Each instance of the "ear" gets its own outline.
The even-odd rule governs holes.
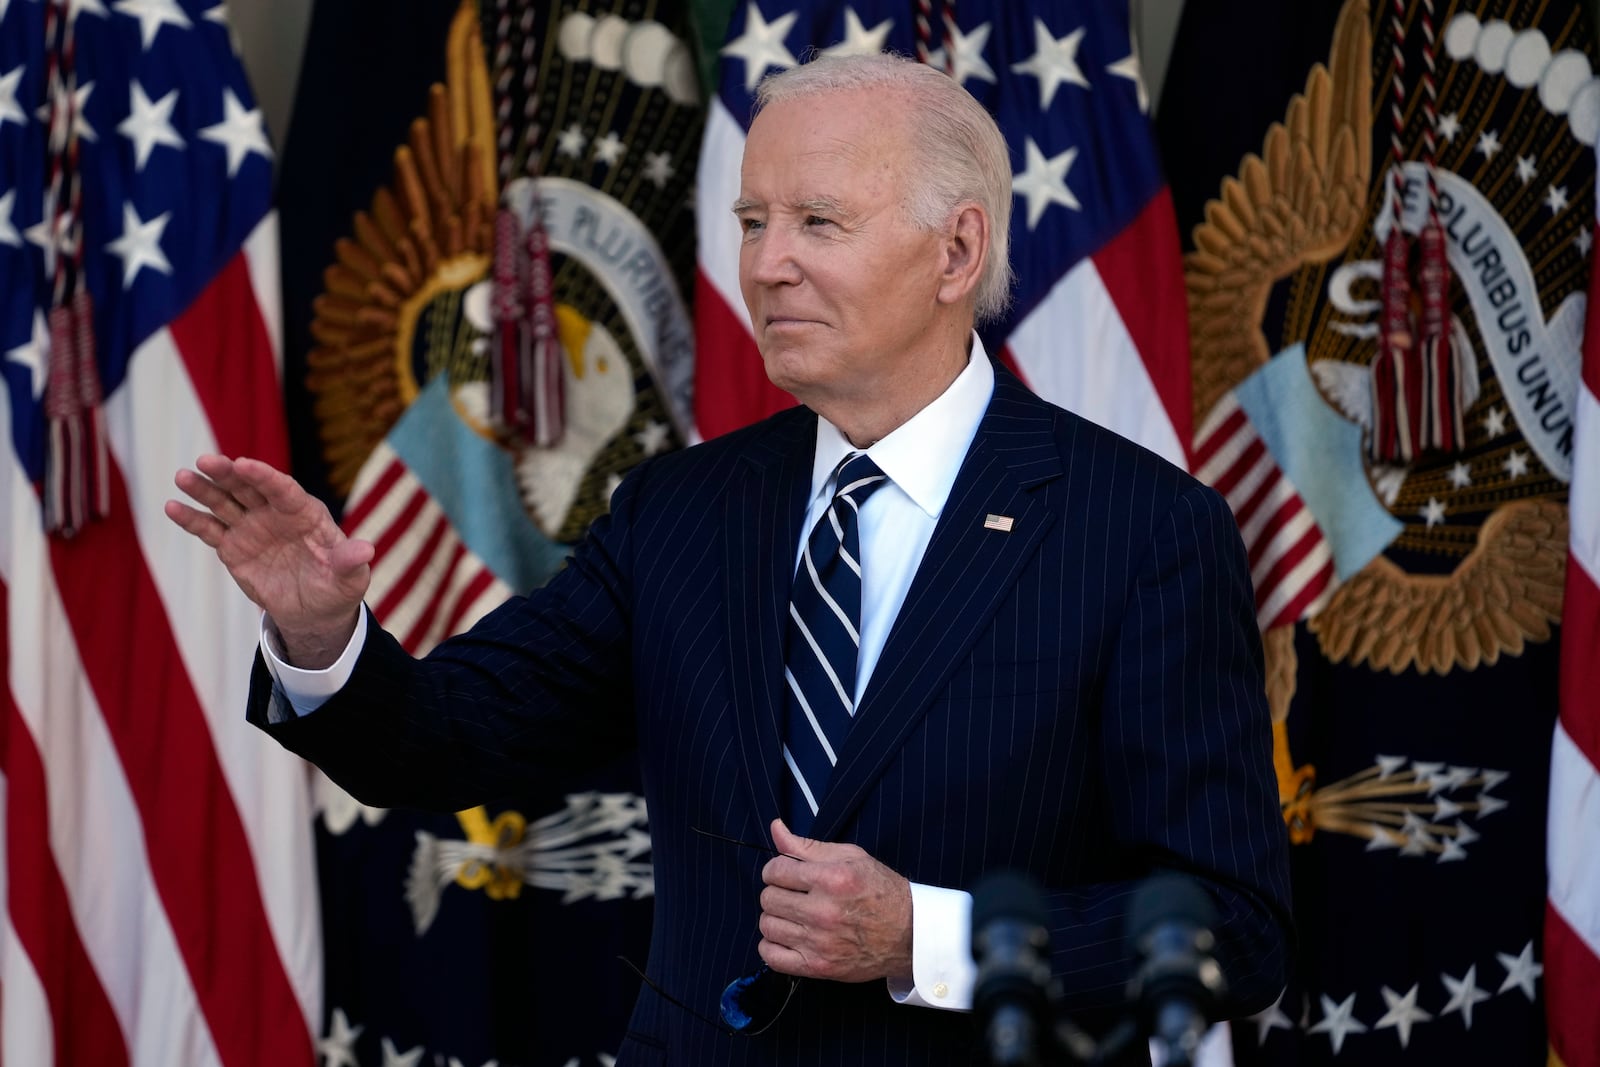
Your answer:
[[[955,304],[971,300],[978,286],[990,249],[989,219],[983,209],[973,201],[958,205],[944,234],[938,300],[945,304]]]

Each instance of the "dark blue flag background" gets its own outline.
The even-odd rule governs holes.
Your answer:
[[[1385,239],[1395,225],[1391,136],[1397,38],[1403,51],[1400,166],[1405,186],[1399,224],[1413,238],[1428,220],[1422,3],[1407,2],[1398,39],[1390,5],[1349,0],[1294,4],[1190,0],[1184,12],[1158,122],[1187,251],[1198,468],[1233,504],[1252,557],[1326,568],[1327,584],[1302,587],[1316,598],[1265,633],[1281,795],[1290,827],[1300,952],[1292,984],[1276,1007],[1234,1029],[1239,1063],[1545,1062],[1540,931],[1544,908],[1545,815],[1572,454],[1570,421],[1585,311],[1594,183],[1593,40],[1582,5],[1466,1],[1437,3],[1437,209],[1450,269],[1450,353],[1466,440],[1401,463],[1370,458],[1371,429],[1392,400],[1370,370],[1379,349]],[[1257,588],[1285,578],[1258,563]]]
[[[380,621],[416,653],[550,575],[632,465],[685,439],[669,385],[689,347],[687,303],[693,268],[691,188],[703,113],[683,6],[636,2],[471,4],[360,0],[316,5],[281,182],[287,388],[296,476],[328,500],[348,531],[378,545],[368,603]],[[329,1011],[320,1051],[326,1065],[609,1065],[639,986],[620,956],[643,964],[653,903],[648,826],[630,753],[612,767],[575,769],[568,780],[529,781],[523,794],[451,816],[363,808],[330,783],[320,783],[319,846]],[[533,201],[544,205],[567,425],[555,444],[537,448],[490,416],[497,215],[511,209],[526,235]]]

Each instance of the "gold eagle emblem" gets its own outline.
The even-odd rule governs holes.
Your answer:
[[[1327,404],[1371,432],[1350,402],[1377,350],[1375,325],[1361,322],[1327,296],[1337,286],[1356,286],[1370,308],[1377,273],[1360,269],[1379,258],[1378,228],[1389,224],[1389,175],[1373,171],[1374,84],[1388,86],[1393,53],[1373,53],[1373,14],[1366,0],[1347,0],[1340,11],[1327,61],[1315,65],[1281,121],[1269,127],[1259,155],[1248,155],[1208,204],[1184,261],[1192,344],[1195,425],[1276,353],[1267,333],[1269,302],[1284,345],[1303,340],[1312,377]],[[1452,294],[1455,334],[1463,339],[1471,384],[1467,455],[1427,455],[1402,471],[1365,466],[1372,492],[1405,527],[1392,544],[1341,584],[1306,624],[1328,660],[1392,673],[1470,670],[1522,652],[1527,642],[1548,640],[1561,611],[1567,540],[1566,483],[1526,450],[1481,336],[1490,329],[1458,291]],[[1552,167],[1583,150],[1565,130],[1558,116],[1544,114],[1494,134],[1508,138],[1504,160],[1474,158],[1468,138],[1441,151],[1441,162],[1495,198],[1495,206],[1535,252],[1539,295],[1550,300],[1577,287],[1565,260],[1553,266],[1552,236],[1561,221],[1510,201],[1516,185],[1511,162],[1521,148]],[[1284,729],[1298,674],[1293,625],[1265,633],[1268,694],[1274,720],[1280,795],[1295,841],[1309,840],[1314,828],[1345,829],[1337,797],[1317,798],[1314,768],[1294,766]],[[1483,88],[1484,74],[1462,62],[1443,72],[1439,99],[1480,123],[1494,122],[1490,109],[1458,106]],[[1553,337],[1576,344],[1571,322],[1581,318],[1581,297],[1571,315],[1566,303],[1550,322]],[[1410,98],[1406,129],[1416,132],[1423,118],[1418,102]],[[1395,552],[1436,565],[1410,572]],[[1572,214],[1592,220],[1575,197]]]

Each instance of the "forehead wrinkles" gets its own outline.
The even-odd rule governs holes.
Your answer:
[[[863,219],[889,207],[894,218],[909,222],[914,215],[908,195],[916,184],[914,170],[920,147],[912,120],[912,101],[902,93],[855,90],[825,91],[776,100],[757,115],[748,137],[741,169],[741,194],[732,207],[735,212],[780,210],[831,215],[834,219]]]
[[[772,130],[770,139],[755,144],[756,152],[747,151],[741,170],[741,191],[732,209],[781,208],[834,215],[857,214],[875,200],[898,201],[905,184],[906,161],[898,145],[868,142],[844,136],[830,137],[814,145],[805,144],[807,136],[785,137],[783,131]]]

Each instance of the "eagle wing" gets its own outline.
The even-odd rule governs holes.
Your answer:
[[[1313,66],[1303,92],[1292,98],[1285,120],[1269,128],[1261,155],[1246,156],[1237,176],[1224,179],[1219,197],[1207,203],[1205,218],[1193,231],[1195,250],[1184,258],[1191,332],[1195,425],[1199,426],[1219,399],[1271,356],[1261,326],[1271,285],[1306,263],[1327,261],[1341,253],[1364,222],[1371,169],[1371,40],[1367,0],[1348,0],[1339,16],[1328,64]]]
[[[1501,654],[1520,655],[1527,640],[1547,641],[1561,613],[1568,535],[1566,507],[1559,501],[1529,498],[1502,506],[1483,524],[1477,545],[1450,575],[1409,575],[1382,555],[1375,559],[1336,592],[1325,609],[1307,622],[1329,660],[1399,673],[1409,668],[1442,674],[1459,666],[1469,670],[1496,662]]]
[[[355,213],[352,234],[335,243],[335,261],[324,272],[324,292],[314,300],[307,379],[321,431],[331,484],[342,495],[350,491],[362,466],[415,396],[417,386],[410,367],[411,333],[418,301],[428,299],[430,285],[445,263],[463,264],[463,257],[487,257],[492,246],[494,206],[498,198],[493,160],[494,130],[476,12],[465,6],[450,29],[446,84],[431,87],[426,116],[412,122],[407,143],[396,149],[392,181],[375,193],[369,210]]]

